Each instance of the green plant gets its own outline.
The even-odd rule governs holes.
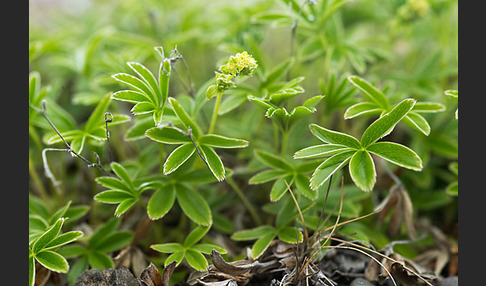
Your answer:
[[[389,142],[376,142],[391,132],[397,123],[401,120],[411,111],[414,106],[416,101],[413,99],[405,99],[396,105],[388,112],[378,119],[373,122],[364,132],[360,140],[346,134],[324,128],[315,124],[310,124],[310,129],[314,136],[326,144],[308,147],[298,151],[294,154],[294,158],[312,158],[326,156],[330,157],[318,166],[311,177],[310,184],[310,188],[315,190],[327,181],[335,172],[349,163],[349,172],[354,183],[364,191],[371,191],[376,181],[376,175],[375,166],[370,153],[374,154],[399,166],[418,171],[422,169],[422,163],[420,158],[414,151],[407,147],[397,143]]]
[[[126,246],[132,241],[134,234],[129,231],[116,231],[120,224],[120,219],[116,218],[112,218],[97,229],[89,236],[84,238],[77,243],[69,245],[59,249],[59,253],[68,259],[72,258],[76,258],[71,270],[68,275],[68,279],[71,285],[73,285],[77,277],[81,272],[89,267],[100,269],[113,268],[114,264],[112,259],[109,253],[119,250]]]
[[[212,249],[215,249],[222,254],[226,253],[226,250],[214,244],[208,243],[201,243],[197,244],[209,230],[211,226],[198,226],[186,237],[183,243],[173,243],[157,244],[151,245],[151,248],[159,252],[170,254],[166,259],[164,265],[166,266],[173,261],[177,261],[176,267],[185,259],[190,266],[197,270],[202,271],[206,270],[209,264],[203,254],[211,254]]]
[[[62,246],[70,243],[78,239],[83,236],[83,232],[79,231],[71,231],[61,234],[61,229],[66,219],[62,217],[55,221],[55,223],[42,233],[33,237],[29,235],[29,285],[33,286],[35,281],[36,267],[36,262],[51,271],[63,273],[67,273],[69,270],[69,265],[65,256],[59,253],[57,249]]]

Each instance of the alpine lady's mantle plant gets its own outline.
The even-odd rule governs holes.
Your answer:
[[[403,167],[418,171],[422,170],[422,162],[420,158],[414,151],[407,147],[397,143],[389,142],[376,142],[381,138],[389,134],[400,120],[402,120],[412,109],[416,102],[414,99],[405,99],[395,106],[391,110],[375,121],[365,130],[360,140],[355,138],[350,135],[327,129],[315,124],[310,124],[310,129],[314,136],[315,136],[325,144],[308,147],[296,152],[293,157],[297,159],[305,158],[328,157],[315,170],[310,181],[310,185],[311,189],[316,189],[327,181],[335,172],[349,163],[349,172],[354,183],[360,188],[365,191],[371,191],[376,181],[376,172],[374,163],[371,154],[374,154],[390,162]]]

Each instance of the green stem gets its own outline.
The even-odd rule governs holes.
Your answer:
[[[262,225],[262,222],[256,211],[253,206],[247,198],[243,192],[236,183],[231,177],[227,177],[226,180],[228,183],[234,190],[243,203],[246,207],[252,218],[257,225]]]
[[[212,118],[208,134],[211,134],[214,130],[215,125],[218,115],[220,104],[223,93],[221,92],[219,93],[218,93],[212,116]]]
[[[273,135],[274,139],[273,140],[275,153],[279,152],[278,151],[279,143],[279,132],[278,127],[274,120],[272,120],[273,130]]]
[[[280,149],[281,157],[283,157],[284,156],[287,148],[288,142],[289,132],[288,130],[284,130],[283,132],[282,130],[282,134],[281,151]]]

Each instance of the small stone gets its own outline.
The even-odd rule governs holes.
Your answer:
[[[363,278],[356,278],[351,282],[350,286],[376,286],[373,283]]]
[[[137,278],[136,279],[127,267],[123,266],[115,269],[107,269],[103,270],[95,269],[91,269],[83,271],[78,277],[76,281],[75,286],[138,286],[142,285]]]

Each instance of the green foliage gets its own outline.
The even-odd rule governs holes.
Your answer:
[[[392,131],[396,124],[406,116],[415,105],[415,100],[411,99],[405,99],[390,110],[381,117],[373,122],[364,132],[360,140],[346,134],[324,128],[315,124],[310,124],[310,129],[314,136],[326,144],[306,148],[298,151],[294,154],[294,158],[327,157],[315,170],[310,181],[310,189],[315,190],[327,181],[335,172],[343,167],[349,162],[349,172],[354,183],[364,191],[371,191],[376,181],[376,172],[374,163],[371,157],[370,153],[374,154],[386,160],[402,167],[418,171],[422,169],[422,163],[420,158],[414,151],[407,147],[397,143],[389,142],[375,142],[387,135]]]
[[[396,182],[408,192],[417,219],[429,216],[448,226],[456,223],[458,140],[457,85],[457,1],[355,1],[339,0],[317,1],[292,0],[272,1],[147,1],[140,3],[122,0],[87,4],[72,14],[63,12],[69,5],[41,17],[33,1],[29,33],[29,267],[32,282],[35,264],[65,273],[71,286],[84,269],[114,267],[113,255],[123,249],[128,257],[138,250],[152,263],[177,261],[179,280],[189,271],[206,269],[212,248],[225,253],[208,235],[218,231],[218,238],[236,240],[238,248],[251,244],[251,259],[261,258],[274,239],[293,244],[304,242],[304,235],[324,230],[339,219],[353,219],[370,213]],[[391,237],[382,230],[393,222],[373,216],[337,227],[334,232],[354,240],[363,240],[378,249],[396,239],[410,240],[410,237]],[[73,151],[70,156],[64,153],[46,157],[46,151]],[[79,238],[78,228],[86,233],[77,243],[67,244]],[[450,228],[442,231],[455,239]]]
[[[77,277],[81,272],[89,267],[99,269],[114,268],[114,264],[110,253],[114,252],[121,249],[130,244],[133,239],[134,235],[131,231],[116,231],[120,224],[120,219],[116,218],[112,218],[97,229],[88,237],[83,237],[82,243],[77,243],[69,245],[59,249],[59,253],[68,259],[71,258],[77,258],[76,262],[72,265],[72,270],[69,272],[68,277],[70,284],[73,285]]]
[[[364,94],[367,100],[350,106],[346,111],[344,115],[345,119],[350,119],[362,115],[383,114],[390,111],[390,104],[386,96],[372,85],[364,80],[356,76],[351,76],[347,79]],[[429,135],[431,129],[429,124],[425,118],[419,113],[434,113],[446,110],[445,107],[442,103],[428,102],[417,102],[409,113],[403,119],[405,123],[420,131],[425,135]]]
[[[62,217],[53,222],[55,223],[38,236],[32,239],[29,238],[29,285],[33,286],[35,281],[35,262],[37,262],[44,267],[52,271],[62,273],[67,273],[69,270],[69,265],[66,259],[67,257],[61,254],[57,251],[58,248],[74,241],[83,236],[83,232],[79,231],[71,231],[61,234],[61,229],[66,219]]]
[[[186,237],[183,243],[173,243],[157,244],[151,245],[151,248],[162,253],[170,254],[166,259],[164,265],[167,266],[170,262],[176,261],[178,265],[185,259],[190,266],[199,271],[203,271],[207,269],[208,263],[203,254],[210,255],[213,249],[214,249],[223,254],[226,253],[226,250],[216,245],[209,243],[201,243],[197,244],[205,235],[209,230],[211,226],[198,226]]]

